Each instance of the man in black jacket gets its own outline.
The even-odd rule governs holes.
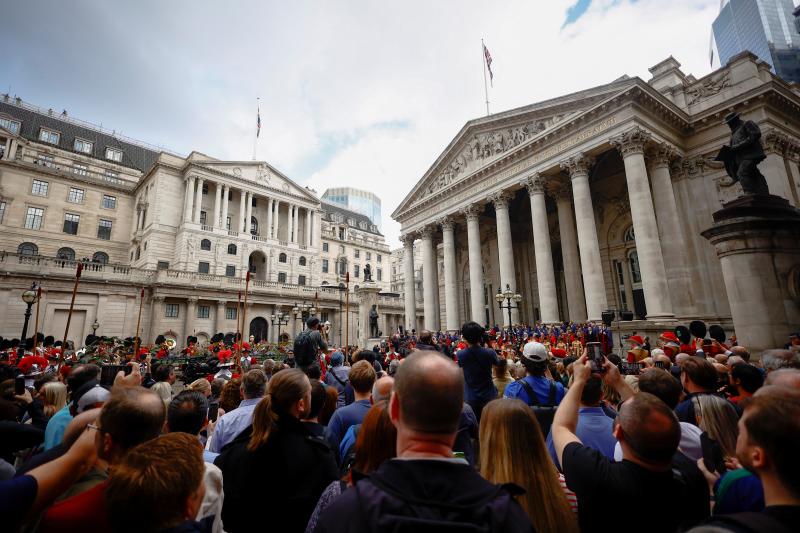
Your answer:
[[[515,486],[496,486],[486,481],[462,459],[454,458],[452,450],[462,409],[464,381],[462,373],[456,364],[431,351],[417,351],[407,358],[397,371],[394,390],[389,403],[390,418],[397,429],[397,459],[386,461],[374,472],[346,491],[321,514],[315,532],[405,531],[412,527],[419,532],[446,527],[448,531],[475,530],[482,526],[486,531],[531,532],[532,527],[526,514],[512,497],[523,490]]]

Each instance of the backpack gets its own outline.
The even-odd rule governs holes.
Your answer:
[[[312,330],[306,329],[296,336],[293,349],[297,367],[305,368],[316,362],[316,344],[311,336]]]
[[[556,396],[557,390],[556,385],[553,381],[549,381],[550,388],[549,389],[548,401],[546,405],[541,405],[536,394],[531,386],[523,379],[517,381],[525,390],[530,400],[528,404],[531,408],[538,422],[544,438],[546,439],[551,427],[557,407],[556,400]]]

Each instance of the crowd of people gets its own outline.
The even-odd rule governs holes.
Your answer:
[[[796,531],[800,522],[800,460],[794,450],[800,440],[800,337],[793,336],[786,348],[766,351],[752,358],[746,347],[699,338],[684,342],[667,331],[653,342],[633,334],[627,353],[615,353],[607,328],[593,324],[521,327],[508,331],[467,322],[458,334],[423,331],[399,334],[370,349],[341,350],[328,344],[313,316],[282,358],[255,359],[242,345],[212,347],[216,372],[197,376],[174,366],[169,357],[128,356],[109,364],[65,360],[62,354],[31,353],[13,358],[0,350],[0,513],[4,531],[237,532],[268,530],[293,532],[428,531],[776,531]]]

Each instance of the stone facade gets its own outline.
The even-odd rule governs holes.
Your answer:
[[[768,66],[747,52],[734,57],[726,66],[699,80],[682,72],[672,57],[652,67],[650,81],[625,76],[609,84],[467,122],[391,216],[400,222],[406,265],[413,265],[422,256],[425,327],[453,330],[467,318],[490,324],[503,324],[509,320],[496,306],[493,294],[507,286],[524,297],[511,322],[599,320],[603,309],[633,309],[636,318],[622,329],[653,334],[696,319],[723,326],[729,335],[735,330],[720,264],[713,246],[699,234],[712,224],[712,213],[742,192],[740,186],[731,184],[722,166],[712,160],[731,134],[722,119],[732,108],[761,127],[768,158],[761,166],[772,194],[786,198],[792,206],[800,206],[800,91],[771,74]],[[410,311],[417,296],[406,291],[403,300]],[[443,285],[443,309],[433,304]]]

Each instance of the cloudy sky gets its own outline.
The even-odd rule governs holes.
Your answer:
[[[197,150],[222,159],[251,159],[256,117],[256,98],[260,98],[262,127],[257,154],[299,182],[321,193],[329,186],[353,186],[373,191],[383,199],[383,229],[392,248],[398,245],[399,226],[388,216],[467,120],[485,114],[481,43],[483,37],[493,56],[494,87],[490,89],[491,111],[501,111],[612,81],[624,74],[649,79],[648,68],[672,54],[687,72],[700,76],[709,72],[709,26],[718,12],[719,0],[641,0],[415,1],[199,1],[28,0],[4,7],[0,19],[0,88],[44,108],[65,109],[73,116],[184,154]]]

